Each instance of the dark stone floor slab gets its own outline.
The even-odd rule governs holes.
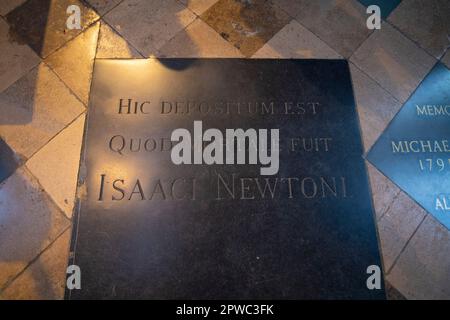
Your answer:
[[[11,175],[17,169],[20,164],[19,160],[14,153],[14,152],[0,137],[0,183]]]
[[[29,0],[22,5],[18,7],[9,13],[6,18],[11,27],[11,37],[15,39],[19,42],[25,42],[39,54],[42,58],[46,57],[57,49],[61,47],[67,42],[79,34],[97,20],[100,18],[94,11],[81,2],[76,0],[60,0],[56,1],[50,0]],[[81,18],[81,29],[75,29],[71,30],[66,27],[66,22],[68,18],[67,9],[71,5],[76,5],[80,8]]]
[[[406,103],[374,145],[368,155],[368,160],[444,225],[450,229],[450,70],[441,63],[437,63]]]
[[[384,299],[384,288],[369,290],[366,284],[368,266],[381,264],[360,134],[347,61],[341,60],[150,59],[146,60],[97,60],[94,71],[83,166],[86,170],[74,232],[72,263],[81,266],[83,289],[67,292],[67,297],[74,299],[94,298],[209,299]],[[195,120],[202,120],[203,129],[280,129],[280,167],[276,175],[261,175],[259,164],[242,165],[175,165],[170,158],[170,138],[173,130],[186,127],[191,133]],[[119,115],[120,100],[124,104]],[[132,112],[128,114],[128,98]],[[122,137],[126,145],[122,148]]]

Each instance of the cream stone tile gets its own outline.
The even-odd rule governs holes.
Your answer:
[[[99,26],[99,22],[94,25],[68,43],[63,47],[48,57],[45,61],[52,69],[80,99],[87,107],[91,81],[98,36]]]
[[[147,57],[156,54],[158,50],[169,40],[182,30],[196,18],[195,14],[176,0],[125,0],[110,12],[103,17],[113,28],[138,50]]]
[[[219,0],[180,0],[180,2],[187,6],[190,10],[192,10],[195,14],[200,15],[210,7],[218,1]]]
[[[27,0],[3,0],[1,1],[0,2],[0,15],[5,15],[11,11],[15,8],[19,6],[25,2]]]
[[[374,206],[375,211],[377,220],[380,220],[381,218],[387,211],[393,203],[393,202],[400,193],[400,189],[385,176],[380,172],[373,166],[368,162],[366,162],[368,166],[368,170]]]
[[[69,256],[70,234],[70,227],[42,253],[36,261],[35,261],[2,292],[0,294],[0,299],[15,300],[55,300],[64,298],[64,290],[66,282],[66,273],[67,263]]]
[[[0,118],[0,135],[15,152],[23,158],[28,158],[45,144],[55,135],[69,123],[85,110],[83,105],[45,64],[42,63],[26,76],[19,80],[6,90],[0,94],[0,108],[2,115]]]
[[[375,31],[361,46],[351,57],[351,61],[393,95],[398,100],[403,103],[405,102],[436,62],[436,60],[392,27],[387,23],[383,23],[380,30]]]
[[[324,41],[340,54],[345,57],[348,58],[368,36],[372,30],[367,29],[366,22],[367,16],[365,7],[356,0],[319,0],[315,1],[305,0],[298,0],[295,7],[298,12],[295,19]]]
[[[37,179],[41,185],[54,201],[58,205],[68,218],[71,218],[74,204],[78,173],[82,140],[85,120],[85,115],[81,114],[75,121],[62,131],[53,139],[28,160],[26,166]]]
[[[351,73],[355,99],[358,111],[363,137],[365,151],[368,151],[384,130],[395,115],[401,108],[401,104],[391,95],[384,89],[379,86],[376,82],[365,74],[353,64],[349,64]]]
[[[239,50],[225,40],[203,21],[198,18],[184,30],[179,33],[164,46],[159,52],[159,56],[164,57],[243,57]]]
[[[404,247],[426,215],[426,211],[423,209],[403,192],[400,193],[390,206],[388,211],[381,218],[378,223],[378,230],[380,238],[385,271],[389,272],[395,260],[401,252]]]
[[[406,36],[415,41],[423,48],[438,59],[445,53],[446,49],[450,47],[450,1],[446,0],[403,0],[388,18],[388,21],[401,30]]]
[[[405,249],[387,278],[407,299],[450,299],[450,254],[450,232],[430,215],[428,215]]]
[[[39,300],[50,299],[52,300],[64,298],[65,281],[68,258],[71,230],[67,229],[63,234],[42,253],[36,261],[35,261],[0,294],[0,299],[17,300]]]
[[[96,56],[98,58],[142,58],[142,56],[128,43],[107,24],[102,21],[99,33],[98,44]]]
[[[342,56],[340,55],[312,33],[295,20],[293,20],[282,29],[260,49],[253,55],[253,58],[291,58],[314,59],[342,59]]]
[[[17,41],[10,33],[10,29],[8,25],[4,20],[0,18],[0,46],[1,50],[0,59],[0,93],[27,73],[31,69],[39,63],[40,59],[33,51],[30,47],[23,43]]]
[[[0,185],[0,290],[25,268],[34,258],[63,232],[70,224],[69,220],[66,218],[39,185],[35,179],[26,169],[20,168],[11,176]]]

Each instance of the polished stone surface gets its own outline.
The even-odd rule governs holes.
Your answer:
[[[146,60],[98,60],[95,66],[82,174],[79,192],[80,210],[74,220],[78,222],[74,234],[74,263],[82,267],[83,289],[69,292],[72,299],[93,298],[353,298],[383,299],[385,290],[367,290],[366,283],[368,265],[381,265],[365,166],[361,156],[363,152],[347,61],[335,60],[150,59]],[[260,176],[260,165],[174,165],[171,161],[167,138],[176,127],[192,130],[193,120],[203,120],[203,128],[255,128],[280,129],[280,170],[276,176]],[[151,102],[144,105],[144,113],[118,114],[120,99]],[[142,138],[140,152],[134,140],[133,149],[117,151],[117,134],[127,140]],[[309,138],[323,138],[316,148],[307,152]],[[179,104],[176,112],[174,102],[191,101],[189,114]],[[220,102],[229,102],[229,114],[222,108]],[[306,149],[302,143],[298,138],[305,138]],[[192,106],[203,101],[202,108]],[[213,104],[209,113],[206,104]]]
[[[93,23],[99,19],[99,16],[91,9],[78,0],[29,0],[9,13],[6,18],[12,29],[14,36],[27,44],[34,49],[37,54],[44,58],[78,35]],[[66,10],[71,5],[76,5],[80,8],[82,22],[81,29],[67,29],[66,22],[68,17]]]
[[[368,159],[381,171],[413,198],[444,225],[450,229],[450,147],[449,143],[450,127],[450,108],[449,104],[450,94],[450,70],[441,63],[437,63],[393,120],[380,138],[375,144],[368,155]]]

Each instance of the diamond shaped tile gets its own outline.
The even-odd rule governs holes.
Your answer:
[[[219,0],[180,0],[180,2],[187,6],[190,10],[192,10],[195,14],[200,15],[215,3]]]
[[[0,300],[24,300],[63,299],[64,295],[64,290],[66,283],[66,270],[68,258],[70,237],[70,230],[68,229],[54,241],[38,258],[4,290],[0,294]]]
[[[450,1],[446,0],[404,0],[399,6],[389,17],[388,21],[398,28],[407,36],[418,43],[420,46],[439,59],[450,46]]]
[[[366,23],[367,15],[365,11],[365,7],[355,0],[320,0],[316,1],[304,0],[297,0],[296,7],[298,11],[296,18],[299,22],[324,41],[340,54],[347,58],[353,53],[368,36],[371,31],[367,28]]]
[[[104,20],[129,42],[140,52],[146,56],[155,55],[161,47],[189,24],[195,20],[196,15],[179,2],[175,0],[125,0],[104,16]]]
[[[184,30],[180,32],[163,47],[159,51],[159,56],[162,57],[242,57],[241,52],[231,44],[224,39],[208,25],[200,19],[198,18]]]
[[[87,107],[88,104],[89,93],[93,67],[97,45],[98,34],[99,30],[99,23],[97,23],[87,30],[65,45],[65,46],[48,57],[45,61],[52,69],[65,83],[79,98]]]
[[[0,108],[1,112],[0,123],[0,134],[6,142],[20,157],[27,159],[44,145],[63,128],[85,110],[83,105],[45,64],[41,63],[40,65],[0,94]]]
[[[253,58],[292,58],[315,59],[338,59],[342,57],[325,43],[295,20],[293,20],[284,27],[260,49],[253,55]]]
[[[143,58],[132,46],[107,24],[101,21],[101,26],[100,28],[97,47],[96,58]]]
[[[6,17],[8,22],[11,26],[12,30],[42,57],[46,57],[51,53],[79,34],[97,20],[100,18],[93,10],[85,6],[82,2],[75,0],[29,0],[11,12]],[[81,30],[77,29],[69,30],[65,24],[69,16],[66,12],[69,5],[77,5],[81,11]]]
[[[414,199],[445,226],[450,229],[450,102],[450,70],[441,63],[437,63],[393,120],[368,154],[369,161]]]
[[[387,278],[407,299],[449,299],[450,295],[450,254],[450,232],[432,217],[428,215],[410,241]]]
[[[387,23],[382,23],[381,30],[376,30],[358,49],[351,57],[351,61],[378,83],[392,95],[401,102],[405,102],[420,82],[434,65],[436,60],[394,28]]]
[[[0,46],[1,50],[0,59],[0,92],[1,92],[23,76],[31,69],[40,62],[39,58],[28,45],[25,44],[19,39],[13,35],[9,26],[4,20],[0,18]],[[3,121],[0,117],[0,123]]]
[[[11,176],[0,185],[0,291],[30,263],[43,250],[57,238],[63,231],[69,227],[70,223],[42,189],[35,179],[26,169],[20,168]]]
[[[242,52],[246,56],[251,56],[288,23],[291,19],[284,11],[270,2],[260,1],[220,0],[202,14],[201,18],[214,29],[224,38],[230,42]]]
[[[66,215],[71,219],[73,210],[79,165],[84,125],[84,113],[77,118],[77,119],[61,132],[27,161],[26,166],[30,171],[38,180],[45,190]]]

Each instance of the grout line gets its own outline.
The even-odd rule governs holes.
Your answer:
[[[61,238],[64,233],[72,227],[69,225],[54,238],[56,239],[53,240],[33,258],[32,258],[22,270],[13,277],[6,282],[1,288],[0,286],[0,294],[1,294],[17,280],[21,275],[25,273],[28,268],[33,264],[60,238]]]
[[[428,214],[424,209],[425,213],[424,216],[421,221],[416,228],[409,238],[406,242],[402,249],[397,256],[389,269],[386,274],[389,275],[397,263],[403,253],[406,249],[410,242],[421,226],[427,217],[428,215]]]
[[[100,33],[102,24],[104,24],[108,26],[112,31],[116,35],[125,41],[127,46],[128,46],[136,51],[142,58],[146,58],[144,54],[133,45],[130,41],[126,39],[126,37],[117,31],[109,22],[102,18],[101,21],[99,32],[99,37],[100,37]],[[97,59],[97,55],[99,42],[100,38],[99,38],[98,37],[97,44],[95,59]]]
[[[382,219],[388,211],[389,211],[391,207],[403,191],[400,188],[395,195],[393,197],[389,204],[377,220],[377,222],[381,222]],[[391,181],[390,179],[386,177],[389,180],[387,181]],[[378,170],[377,168],[374,169]]]

